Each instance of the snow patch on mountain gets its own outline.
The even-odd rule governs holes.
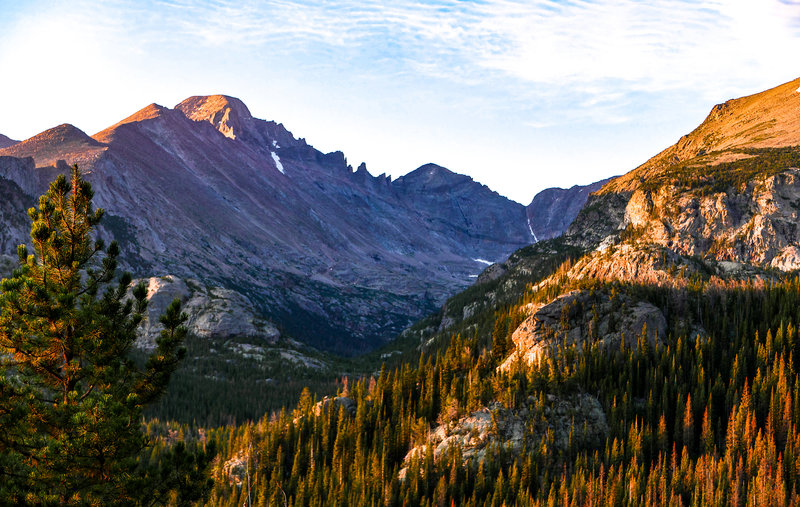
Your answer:
[[[479,258],[475,258],[474,261],[488,265],[490,265],[494,264],[493,262],[483,259]]]
[[[285,174],[285,171],[280,159],[280,158],[276,153],[271,151],[270,153],[275,163],[278,170],[283,174]]]
[[[528,228],[533,238],[535,243],[539,243],[537,242],[539,241],[534,232],[532,226],[531,221],[529,216],[527,219],[527,222]]]

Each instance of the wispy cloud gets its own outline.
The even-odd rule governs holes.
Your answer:
[[[764,72],[775,74],[787,65],[786,55],[800,53],[797,0],[649,0],[617,0],[612,2],[592,0],[491,0],[470,2],[453,0],[425,2],[411,0],[354,2],[338,0],[322,2],[299,0],[240,1],[222,0],[203,2],[184,0],[160,0],[154,5],[160,19],[152,25],[154,37],[173,37],[209,47],[260,48],[265,52],[334,59],[364,74],[412,75],[452,81],[464,86],[496,85],[522,103],[541,96],[549,88],[558,88],[560,96],[590,116],[613,109],[610,99],[621,99],[621,89],[651,93],[689,88],[706,97],[718,97],[721,86],[731,88],[731,94],[755,86]]]
[[[4,95],[17,97],[0,120],[0,132],[21,137],[62,121],[86,122],[99,130],[152,100],[180,100],[190,93],[238,93],[257,113],[272,114],[315,142],[325,141],[384,170],[413,167],[421,159],[463,163],[463,169],[486,170],[486,183],[499,174],[498,156],[510,176],[507,193],[524,190],[514,169],[543,163],[582,170],[603,163],[617,174],[667,145],[702,117],[715,102],[758,91],[800,75],[791,56],[800,54],[800,0],[392,0],[141,0],[42,0],[18,3],[0,18],[0,67],[15,79],[0,82]],[[34,127],[24,103],[39,103],[46,124]],[[91,102],[104,104],[92,119],[81,120]],[[537,177],[568,176],[565,171],[551,171]],[[399,137],[414,150],[396,150]],[[82,79],[54,79],[79,73]]]

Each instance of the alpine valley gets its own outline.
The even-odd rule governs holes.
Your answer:
[[[188,299],[185,280],[194,279],[207,286],[234,291],[249,317],[230,328],[226,322],[204,332],[220,335],[258,335],[271,341],[281,330],[295,339],[324,350],[350,355],[385,343],[410,324],[439,307],[447,297],[469,285],[485,265],[502,260],[519,247],[532,243],[538,227],[545,238],[561,232],[577,213],[589,193],[574,190],[556,205],[552,200],[527,208],[503,197],[469,178],[430,163],[398,179],[371,175],[363,164],[354,171],[341,152],[321,153],[277,123],[253,118],[245,105],[235,98],[220,95],[189,98],[171,109],[153,104],[91,137],[69,124],[60,125],[22,142],[0,137],[0,180],[5,187],[0,252],[13,255],[16,245],[29,239],[23,211],[54,177],[76,162],[96,190],[96,204],[109,212],[102,234],[120,241],[128,269],[141,278],[171,276],[180,286],[168,290]],[[150,292],[169,289],[170,283],[152,281]]]
[[[191,97],[170,110],[154,104],[92,137],[66,124],[22,142],[0,139],[0,174],[3,253],[27,238],[23,210],[67,164],[79,163],[96,191],[95,202],[109,211],[99,234],[119,239],[130,270],[148,282],[151,317],[177,295],[189,314],[188,373],[178,374],[147,428],[155,443],[150,461],[178,440],[198,450],[214,439],[220,452],[211,466],[210,505],[488,505],[800,505],[800,176],[800,79],[713,107],[703,124],[629,173],[585,187],[545,190],[526,208],[463,176],[431,163],[397,179],[372,176],[362,164],[354,172],[340,152],[322,154],[275,123],[254,119],[239,100],[223,96]],[[139,347],[147,351],[159,329],[152,317],[140,329]],[[293,398],[275,398],[278,389]]]
[[[374,365],[355,366],[342,357],[362,354],[386,344],[415,321],[439,309],[448,297],[469,286],[487,265],[506,259],[514,250],[563,231],[597,185],[546,190],[525,208],[465,176],[429,163],[397,179],[371,175],[363,163],[354,171],[341,152],[321,153],[277,123],[255,118],[238,98],[216,95],[188,98],[171,109],[152,104],[91,137],[70,124],[59,125],[22,142],[0,136],[0,270],[5,276],[15,267],[17,244],[30,242],[30,226],[25,212],[55,177],[77,164],[96,192],[95,205],[107,210],[98,235],[121,244],[123,267],[147,284],[150,304],[138,345],[144,351],[152,350],[162,327],[157,318],[176,296],[188,314],[190,359],[174,381],[160,415],[216,422],[251,417],[294,401],[309,379],[321,379],[325,386],[346,372],[374,369]],[[184,392],[203,392],[202,411]]]
[[[716,105],[699,127],[631,172],[600,185],[562,234],[541,232],[541,240],[486,268],[470,288],[448,299],[440,310],[417,322],[384,350],[382,370],[350,379],[324,399],[305,391],[294,410],[214,434],[231,447],[217,465],[212,503],[237,505],[252,495],[266,505],[574,505],[800,505],[800,379],[796,365],[800,344],[800,85],[800,78],[767,91]],[[559,199],[548,192],[536,197],[553,205]]]

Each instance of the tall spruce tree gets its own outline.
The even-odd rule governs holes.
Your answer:
[[[137,285],[130,296],[131,274],[115,277],[119,248],[114,241],[106,249],[102,241],[92,239],[93,231],[103,217],[103,209],[93,209],[91,185],[81,177],[77,165],[72,168],[71,183],[61,174],[40,199],[38,207],[27,211],[32,220],[31,239],[35,254],[30,254],[24,244],[18,247],[20,265],[11,278],[0,281],[0,483],[0,503],[51,504],[133,504],[164,496],[166,471],[137,469],[137,458],[149,444],[142,427],[142,409],[163,393],[170,377],[184,353],[185,318],[176,299],[160,319],[164,326],[156,348],[143,367],[138,367],[129,355],[147,305],[145,285]],[[204,455],[181,460],[195,475],[170,472],[174,483],[185,485],[189,477],[200,484],[194,492],[207,490],[205,478],[196,476],[212,456]]]

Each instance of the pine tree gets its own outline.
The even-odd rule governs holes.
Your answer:
[[[133,504],[144,495],[156,495],[154,482],[159,469],[137,470],[137,458],[148,445],[141,422],[142,408],[159,397],[184,353],[182,344],[186,331],[178,300],[169,306],[161,320],[165,328],[157,342],[157,347],[142,369],[129,356],[147,304],[145,285],[137,285],[129,298],[130,274],[115,277],[119,247],[112,242],[106,250],[102,241],[92,241],[92,232],[103,216],[103,209],[93,210],[91,185],[81,177],[77,166],[73,166],[71,183],[61,174],[28,213],[32,221],[31,240],[35,253],[30,255],[25,245],[18,246],[20,265],[11,278],[0,281],[0,488],[0,503],[51,504]],[[189,459],[182,449],[171,458],[179,458],[184,468],[202,472],[213,455],[213,445],[210,454]],[[205,477],[176,476],[176,482],[206,481]]]

